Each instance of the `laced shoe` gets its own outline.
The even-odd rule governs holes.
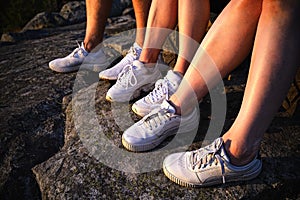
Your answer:
[[[126,65],[131,65],[133,61],[139,59],[142,49],[137,43],[134,43],[124,58],[117,64],[111,68],[105,70],[100,72],[99,74],[99,78],[102,79],[113,80],[117,80],[118,76],[123,69]]]
[[[161,105],[161,107],[154,110],[139,121],[133,125],[124,132],[122,136],[122,143],[126,149],[137,152],[146,151],[150,150],[154,148],[164,141],[168,136],[174,135],[178,133],[187,133],[194,130],[198,127],[198,121],[199,117],[197,113],[197,109],[195,108],[192,113],[186,116],[182,116],[175,114],[175,108],[173,107],[165,100]]]
[[[222,138],[217,138],[214,142],[207,146],[194,151],[178,153],[172,154],[166,157],[163,163],[163,169],[166,176],[171,180],[175,182],[180,185],[190,187],[198,187],[209,186],[228,182],[239,181],[243,181],[252,179],[259,175],[262,168],[262,164],[261,160],[256,157],[250,163],[243,166],[236,166],[230,163],[230,160],[225,151]]]
[[[163,101],[163,100],[168,99],[173,94],[174,94],[178,87],[182,79],[182,75],[179,73],[174,72],[173,70],[169,70],[167,74],[164,78],[165,79],[160,79],[156,82],[154,90],[148,94],[148,95],[134,103],[132,106],[132,110],[138,115],[143,117],[149,113],[156,108],[159,108]]]
[[[85,50],[84,45],[82,42],[80,46],[78,42],[77,41],[78,46],[72,53],[65,57],[56,59],[50,62],[49,63],[49,68],[53,70],[54,71],[64,73],[71,72],[79,70],[80,67],[83,63],[84,61],[85,66],[83,67],[96,71],[101,71],[99,70],[104,68],[103,67],[108,65],[107,59],[102,49],[99,50],[95,52],[90,52],[90,53]]]
[[[136,59],[131,65],[126,65],[119,75],[117,81],[108,91],[106,95],[106,100],[113,102],[127,102],[134,98],[138,97],[142,90],[146,92],[150,90],[156,81],[161,78],[161,74],[157,66],[151,68],[143,66],[145,65]]]

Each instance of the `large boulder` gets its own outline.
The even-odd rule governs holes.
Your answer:
[[[60,15],[65,19],[71,24],[78,23],[86,21],[86,6],[85,1],[72,1],[65,4],[60,11]],[[114,17],[122,15],[123,11],[127,8],[132,6],[132,2],[128,0],[114,0],[112,6],[110,14],[110,17]]]
[[[22,30],[23,32],[27,30],[36,30],[40,29],[53,27],[62,26],[67,24],[67,20],[60,15],[59,13],[54,13],[43,12],[39,13],[32,19],[28,22]]]
[[[60,11],[60,15],[71,24],[78,23],[86,21],[86,5],[84,1],[72,1],[65,4]]]

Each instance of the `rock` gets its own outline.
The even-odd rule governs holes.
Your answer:
[[[110,13],[110,17],[114,17],[122,15],[122,13],[126,8],[131,7],[132,7],[132,1],[130,0],[113,0],[112,8]]]
[[[71,31],[80,29],[84,29],[86,25],[86,23],[82,23],[80,24],[76,24],[68,26],[57,27],[51,28],[47,28],[36,30],[28,30],[20,32],[14,32],[6,33],[2,34],[1,41],[1,43],[5,43],[5,42],[9,43],[23,41],[21,40],[26,40],[39,39],[44,37],[48,37],[52,35],[58,34],[62,32]]]
[[[150,162],[141,162],[141,157],[151,157],[152,153],[130,153],[128,158],[124,157],[117,151],[126,152],[121,143],[122,131],[138,118],[130,110],[130,105],[125,104],[113,105],[106,101],[104,95],[110,86],[109,82],[101,81],[86,86],[77,92],[66,110],[65,146],[57,154],[48,160],[34,167],[33,171],[40,186],[43,200],[55,198],[64,199],[76,198],[83,199],[99,199],[103,198],[116,199],[191,199],[221,199],[225,197],[229,199],[245,199],[274,197],[278,195],[296,197],[297,190],[295,177],[300,177],[298,170],[299,159],[293,159],[298,153],[287,150],[296,148],[300,144],[291,138],[298,137],[300,128],[267,134],[262,145],[264,170],[258,178],[250,181],[198,189],[187,189],[176,184],[167,179],[159,168],[153,171],[137,173],[142,163],[150,163],[150,166],[157,165],[155,161],[159,161],[163,158],[159,154]],[[200,109],[209,111],[210,105],[206,104]],[[236,97],[230,101],[237,101],[236,91],[232,91],[231,95]],[[197,139],[195,145],[199,147],[202,142]],[[113,109],[115,105],[117,109],[115,116]],[[124,111],[129,112],[128,116],[124,115]],[[105,138],[106,142],[101,142],[101,138]],[[284,152],[284,158],[278,158]],[[280,159],[287,159],[283,164]],[[242,91],[238,99],[242,99]],[[285,193],[289,190],[293,191],[289,194]],[[237,106],[235,112],[239,111]],[[205,123],[201,123],[203,128]],[[82,125],[86,126],[82,130]],[[272,141],[269,145],[267,141]]]
[[[60,11],[60,15],[70,24],[79,23],[86,21],[86,6],[85,1],[72,1],[65,4]]]
[[[132,18],[135,18],[135,15],[133,7],[129,7],[129,8],[124,9],[122,13],[122,16],[130,15]]]
[[[23,32],[29,30],[36,30],[40,29],[53,27],[62,26],[67,24],[67,21],[58,13],[51,13],[43,12],[38,14],[33,18],[33,19],[28,22],[22,30]]]
[[[110,156],[103,156],[104,160],[100,159],[99,155],[111,155],[112,149],[118,149],[126,152],[121,143],[121,137],[124,129],[139,118],[131,112],[130,105],[124,104],[111,104],[105,100],[105,93],[113,82],[103,81],[98,81],[98,73],[83,71],[76,73],[61,74],[52,72],[48,67],[49,61],[55,58],[65,56],[71,52],[76,46],[75,39],[82,39],[85,33],[84,24],[50,29],[44,35],[27,40],[25,36],[22,41],[8,45],[0,43],[0,86],[0,115],[1,119],[0,128],[0,199],[68,199],[225,199],[291,199],[299,199],[299,192],[298,188],[300,176],[298,168],[300,164],[299,155],[300,118],[299,113],[295,112],[294,116],[277,115],[270,126],[262,141],[261,150],[263,161],[263,170],[259,177],[251,181],[237,183],[207,188],[195,189],[188,189],[177,185],[166,178],[161,169],[137,174],[141,163],[133,156],[150,157],[148,153],[138,154],[134,153],[126,161]],[[224,131],[228,130],[239,110],[243,96],[249,66],[249,62],[231,73],[231,77],[224,80],[228,104]],[[203,136],[210,122],[211,105],[209,95],[200,103],[201,117],[201,124],[194,142],[190,148],[195,149],[208,142],[203,140]],[[122,37],[116,38],[110,37],[111,40],[104,44],[109,59],[115,60],[132,44],[134,33],[128,31],[126,41],[122,41]],[[164,58],[167,63],[173,62],[176,56],[164,52]],[[78,121],[86,125],[88,132],[80,132]],[[100,137],[107,137],[107,143],[96,143]],[[91,105],[94,110],[84,109],[83,105]],[[102,145],[106,147],[105,151],[99,151]],[[119,165],[113,167],[107,164],[112,163]],[[160,162],[161,157],[152,160]],[[168,45],[172,46],[173,37]],[[111,50],[115,46],[116,50]]]
[[[2,56],[0,62],[0,67],[1,71],[0,78],[1,91],[0,100],[0,116],[1,120],[0,127],[0,199],[39,199],[39,196],[31,197],[36,194],[40,195],[40,191],[37,185],[31,170],[33,166],[46,160],[53,155],[63,146],[64,140],[63,132],[64,130],[64,115],[62,111],[62,98],[67,95],[72,91],[72,80],[75,74],[63,74],[59,77],[48,68],[48,62],[56,56],[64,56],[72,51],[76,45],[74,38],[83,38],[84,34],[84,26],[65,27],[57,32],[57,29],[49,29],[48,36],[40,36],[30,40],[23,38],[22,42],[13,43],[8,45],[0,43],[0,53]]]
[[[47,30],[43,29],[41,30],[27,30],[23,32],[13,33],[6,33],[2,34],[1,41],[2,42],[10,42],[8,43],[17,42],[22,40],[31,39],[35,39],[43,37],[46,37],[50,35],[50,34]]]
[[[70,25],[86,22],[86,12],[85,1],[72,1],[65,4],[61,9],[60,13],[51,13],[43,12],[38,14],[31,20],[24,27],[21,32],[3,33],[1,37],[1,42],[17,42],[26,39],[36,39],[36,38],[48,36],[57,31],[53,30],[44,30],[50,28],[55,28],[59,30],[61,26]],[[112,34],[129,29],[135,27],[135,23],[134,14],[132,6],[132,2],[128,0],[114,0],[112,6],[110,17],[112,17],[108,19],[108,23],[106,33],[108,34]]]
[[[16,42],[16,39],[12,33],[3,33],[1,37],[1,42]]]
[[[300,100],[300,68],[299,68],[296,75],[294,80],[291,86],[287,95],[287,96],[283,102],[282,106],[283,106],[286,111],[286,112],[289,116],[293,116],[295,113],[297,109],[297,105],[299,104]]]
[[[134,29],[136,27],[136,23],[135,19],[130,16],[131,15],[127,15],[125,16],[124,16],[108,18],[108,23],[105,31],[109,34],[114,34],[119,33],[115,31],[117,30],[124,31],[131,29]]]
[[[134,42],[135,40],[135,30],[127,30],[129,31],[125,31],[112,36],[103,41],[103,44],[116,50],[122,54],[124,56],[130,48]]]
[[[62,8],[59,14],[71,24],[78,23],[86,21],[86,6],[85,1],[73,1],[66,3]],[[132,6],[132,2],[128,0],[114,0],[112,6],[110,14],[110,17],[114,17],[122,15],[123,10],[124,10],[129,7]]]

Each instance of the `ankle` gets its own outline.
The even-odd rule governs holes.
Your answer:
[[[89,40],[88,41],[84,41],[84,47],[87,52],[91,52],[94,48],[96,48],[97,45],[100,44],[101,41],[97,41]]]
[[[160,50],[158,49],[143,49],[143,50],[139,58],[139,60],[147,65],[150,64],[156,64],[157,61],[159,56]]]
[[[149,68],[154,68],[156,64],[156,62],[146,62],[139,60],[142,64],[143,62],[144,67]]]
[[[237,144],[233,141],[229,139],[224,139],[224,149],[230,159],[231,164],[235,165],[236,166],[241,166],[245,165],[249,163],[254,159],[257,154],[257,151],[252,150],[252,148],[247,148],[247,146],[245,145],[239,145]]]
[[[175,109],[175,114],[180,115],[181,115],[181,108],[173,102],[171,100],[167,100],[170,105]]]

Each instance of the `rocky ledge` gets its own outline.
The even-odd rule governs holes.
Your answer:
[[[82,70],[77,73],[61,74],[52,72],[48,67],[48,62],[54,58],[64,56],[73,50],[76,45],[75,40],[81,40],[84,36],[84,25],[72,25],[58,30],[53,34],[32,39],[27,39],[11,44],[1,44],[0,73],[1,94],[0,99],[1,128],[0,141],[0,199],[138,199],[300,199],[298,187],[300,182],[299,166],[300,162],[299,151],[300,139],[300,116],[299,108],[293,108],[294,113],[291,117],[284,109],[280,110],[265,135],[261,147],[261,152],[263,163],[263,171],[257,178],[251,181],[235,183],[208,188],[192,189],[179,186],[167,179],[160,168],[153,171],[147,171],[140,173],[132,173],[138,166],[137,161],[129,158],[125,161],[119,162],[119,166],[124,166],[123,170],[117,167],[111,167],[100,159],[96,159],[92,146],[88,146],[82,139],[82,135],[76,124],[78,120],[88,125],[96,124],[99,126],[88,126],[89,133],[86,137],[100,137],[104,135],[109,139],[108,144],[100,144],[126,151],[121,145],[121,136],[124,129],[139,118],[130,111],[130,104],[113,105],[105,100],[105,93],[113,82],[103,81],[98,81],[98,73]],[[227,130],[234,121],[241,103],[248,70],[248,60],[224,80],[226,91],[228,106],[223,132]],[[211,102],[208,95],[200,105],[201,115],[200,127],[194,142],[189,148],[194,149],[207,142],[203,138],[211,118],[210,113]],[[112,61],[116,62],[128,47],[132,40],[118,40],[118,37],[111,37],[107,31],[108,41],[103,45]],[[172,66],[174,62],[174,56],[168,52],[164,52],[164,60]],[[83,105],[94,105],[92,112],[84,109]],[[99,152],[107,155],[106,160],[110,159],[111,152]],[[125,116],[114,113],[115,110],[124,112]],[[118,163],[117,159],[110,162]],[[95,118],[88,118],[93,114]],[[117,29],[111,32],[121,31]]]

